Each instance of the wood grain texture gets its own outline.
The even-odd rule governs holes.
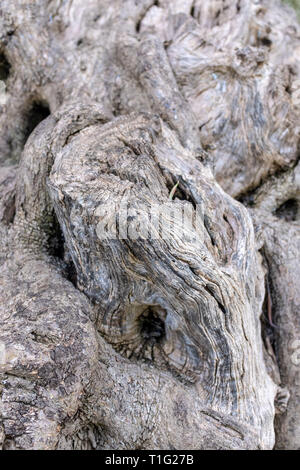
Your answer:
[[[299,26],[291,10],[276,1],[177,1],[128,0],[48,1],[2,0],[0,22],[0,71],[6,87],[5,104],[0,107],[0,261],[1,265],[0,288],[0,441],[2,449],[273,449],[276,435],[278,448],[299,449],[299,368],[297,352],[299,333],[299,293],[297,287],[299,240]]]

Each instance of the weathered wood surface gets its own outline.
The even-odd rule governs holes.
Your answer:
[[[276,444],[279,449],[300,448],[299,360],[299,129],[300,29],[292,10],[276,1],[213,1],[91,0],[82,2],[2,0],[0,22],[0,73],[7,89],[0,111],[0,195],[0,231],[0,313],[0,441],[3,449],[107,448],[130,449],[271,449]],[[125,216],[129,215],[126,237],[102,237],[104,226],[123,231]],[[170,218],[185,213],[184,227],[180,218],[170,225]]]

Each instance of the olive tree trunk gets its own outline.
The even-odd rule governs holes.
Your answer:
[[[300,94],[300,27],[293,11],[276,0],[33,0],[0,0],[0,12],[0,446],[4,449],[249,449],[300,449],[300,236],[300,169],[299,162]]]

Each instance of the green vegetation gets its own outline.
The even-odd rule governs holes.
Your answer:
[[[299,22],[300,20],[300,0],[282,0],[284,4],[285,3],[288,4],[293,7],[296,10],[298,18]]]

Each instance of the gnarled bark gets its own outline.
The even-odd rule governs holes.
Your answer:
[[[7,89],[0,116],[1,203],[0,208],[1,237],[0,422],[0,441],[4,449],[153,449],[272,449],[277,438],[277,448],[299,448],[299,293],[297,289],[297,255],[299,251],[299,53],[299,26],[291,10],[278,2],[246,0],[232,2],[128,0],[73,2],[20,0],[13,5],[5,0],[1,3],[0,70]]]

